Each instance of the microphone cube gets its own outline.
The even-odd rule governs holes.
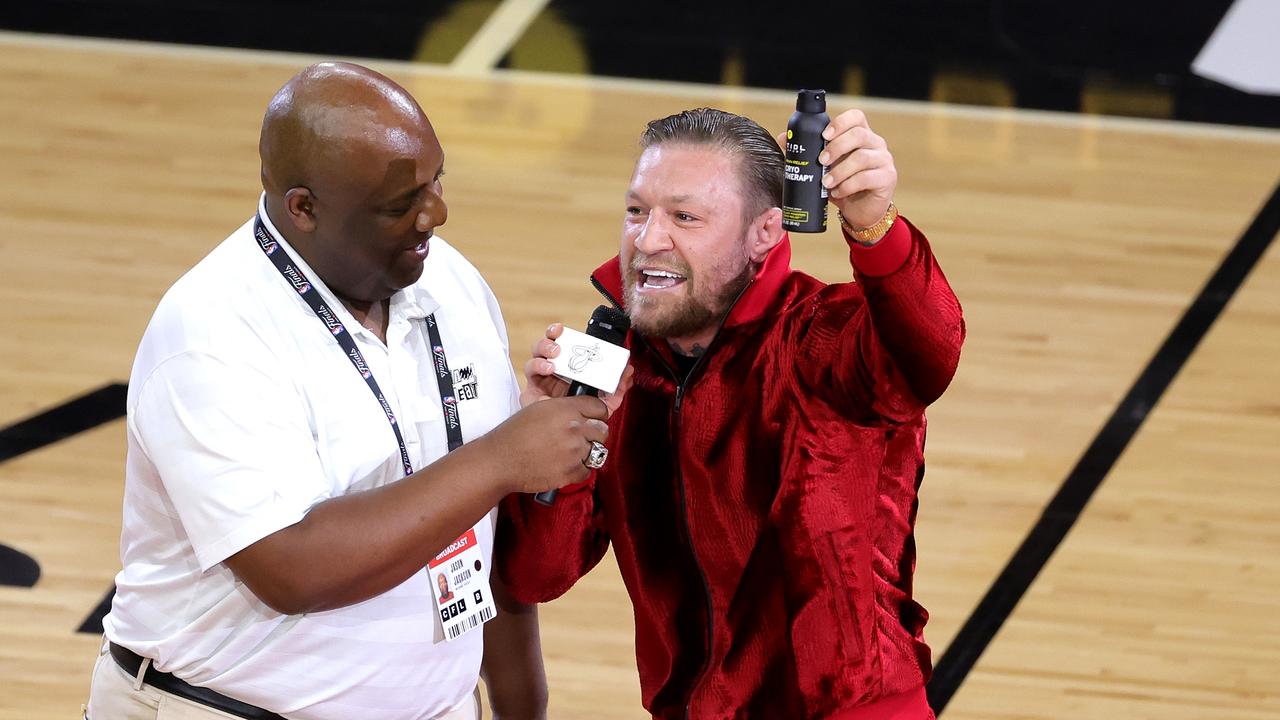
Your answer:
[[[607,393],[615,392],[629,359],[630,353],[628,349],[591,336],[585,333],[565,327],[562,334],[555,342],[561,348],[558,356],[551,359],[555,367],[555,375],[570,382],[576,381]]]

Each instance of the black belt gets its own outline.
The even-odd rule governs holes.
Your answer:
[[[209,689],[192,685],[169,673],[161,672],[149,664],[143,678],[144,683],[179,697],[249,720],[285,720],[281,716],[263,709],[228,697]],[[131,676],[136,678],[144,658],[113,642],[109,642],[109,652],[120,667]]]

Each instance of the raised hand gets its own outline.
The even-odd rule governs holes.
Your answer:
[[[828,168],[822,183],[829,189],[830,201],[836,205],[848,223],[856,228],[869,227],[879,222],[888,210],[898,179],[895,163],[885,140],[871,129],[864,113],[856,109],[851,109],[835,117],[824,131],[823,136],[827,142],[818,160]]]

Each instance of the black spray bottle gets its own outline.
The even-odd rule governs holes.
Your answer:
[[[822,133],[829,123],[824,90],[801,90],[798,95],[796,109],[789,121],[786,136],[786,159],[783,207],[783,226],[787,231],[817,233],[825,231],[828,196],[828,190],[821,182],[826,170],[817,160],[825,145]]]

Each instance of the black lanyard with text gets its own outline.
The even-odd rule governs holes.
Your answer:
[[[349,332],[288,254],[270,235],[260,217],[255,217],[254,236],[260,248],[284,278],[296,290],[335,339],[356,371],[360,374],[383,410],[398,443],[400,456],[406,476],[414,472],[401,431],[394,413]],[[463,444],[460,421],[453,392],[452,379],[434,315],[429,315],[426,320],[440,390],[449,451],[453,451]]]
[[[448,445],[448,452],[452,452],[463,445],[459,416],[452,377],[435,317],[432,313],[425,318],[441,399]]]

